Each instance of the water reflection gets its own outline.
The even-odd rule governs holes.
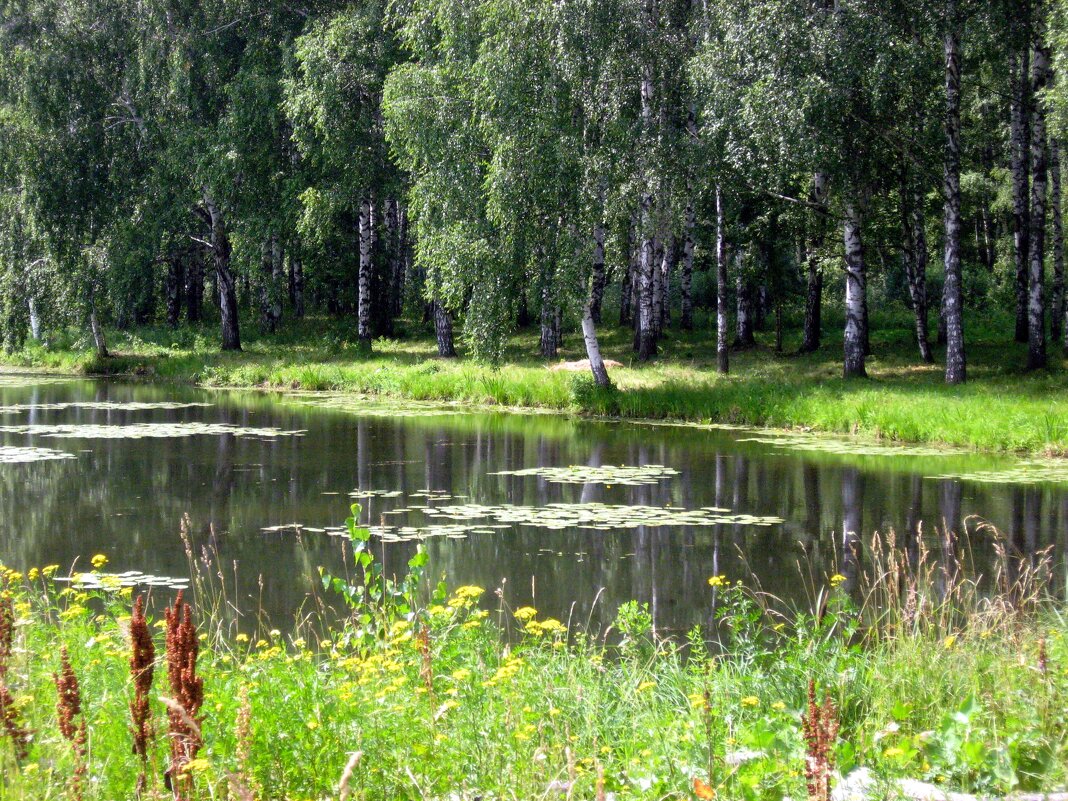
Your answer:
[[[924,477],[953,471],[954,456],[931,461],[788,452],[763,444],[740,441],[731,431],[577,421],[555,417],[482,414],[363,416],[255,394],[221,394],[103,382],[68,382],[23,387],[0,385],[0,405],[30,404],[28,408],[0,415],[0,425],[40,424],[225,423],[256,429],[307,430],[303,436],[193,436],[158,439],[53,439],[31,434],[0,433],[0,445],[52,447],[77,454],[75,460],[0,465],[0,558],[13,565],[68,564],[104,551],[115,569],[184,576],[189,572],[177,530],[182,513],[189,512],[194,546],[215,545],[238,578],[237,599],[282,621],[302,606],[317,586],[317,566],[343,571],[339,539],[320,532],[262,531],[294,523],[319,529],[340,525],[355,488],[397,492],[363,499],[362,522],[395,530],[431,524],[419,507],[469,504],[544,507],[550,504],[620,504],[695,510],[705,507],[784,521],[766,527],[739,520],[711,525],[642,526],[604,530],[523,525],[426,540],[433,575],[445,574],[451,583],[503,587],[510,606],[532,604],[546,614],[601,626],[612,619],[620,602],[633,599],[648,603],[658,630],[677,632],[713,614],[712,574],[751,580],[787,601],[806,602],[805,577],[841,573],[852,587],[866,564],[872,532],[895,529],[899,546],[915,564],[922,545],[937,552],[948,569],[958,561],[957,543],[936,534],[943,522],[969,536],[968,564],[989,573],[995,557],[989,533],[975,522],[986,519],[1006,533],[1010,549],[1027,556],[1068,543],[1068,493],[1056,485],[1002,486]],[[639,485],[589,480],[573,484],[556,483],[548,476],[495,475],[530,467],[670,465],[679,474]],[[412,541],[380,545],[387,571],[401,571],[416,547]],[[210,402],[183,408],[122,408],[131,402]],[[41,403],[109,402],[109,408],[46,409]]]

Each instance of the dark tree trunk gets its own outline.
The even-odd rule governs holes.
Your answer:
[[[960,98],[961,66],[956,0],[947,0],[948,29],[944,43],[945,65],[945,140],[944,194],[945,254],[944,312],[946,328],[946,383],[961,384],[966,378],[966,364],[963,334],[963,300],[960,252],[961,208],[960,170]]]
[[[393,315],[399,317],[404,311],[404,298],[408,275],[409,228],[407,210],[403,203],[398,203],[398,220],[396,244],[397,251],[394,264],[393,285]]]
[[[633,320],[633,308],[632,299],[637,260],[634,244],[635,227],[632,220],[626,227],[625,248],[626,263],[623,273],[620,297],[620,306],[619,325],[623,327],[631,325]]]
[[[1010,129],[1013,219],[1016,308],[1015,339],[1019,342],[1028,342],[1028,323],[1027,319],[1030,216],[1028,204],[1028,195],[1030,164],[1028,154],[1030,135],[1029,68],[1029,51],[1025,48],[1020,54],[1013,52],[1010,56],[1010,71],[1011,93],[1010,105],[1011,119]]]
[[[559,346],[556,315],[556,308],[552,283],[551,270],[548,266],[543,264],[542,271],[541,301],[540,314],[540,355],[545,359],[553,359],[557,357]],[[542,254],[543,261],[547,258]]]
[[[226,351],[237,351],[241,349],[236,289],[234,277],[230,267],[231,247],[223,215],[209,194],[205,190],[204,205],[210,227],[210,241],[214,262],[216,282],[219,298],[221,333],[221,350]]]
[[[191,252],[186,273],[185,297],[186,303],[186,318],[189,323],[198,323],[202,321],[203,315],[204,273],[204,249],[198,245]]]
[[[167,313],[167,323],[172,328],[176,328],[179,323],[182,305],[182,297],[185,275],[184,263],[180,255],[174,254],[169,257],[167,261],[168,268],[165,280],[166,303]]]
[[[1045,33],[1040,24],[1032,53],[1032,75],[1031,94],[1034,99],[1031,120],[1031,170],[1032,180],[1029,247],[1028,326],[1028,370],[1047,367],[1047,352],[1045,326],[1044,274],[1047,178],[1046,105],[1043,95],[1050,73],[1049,53],[1044,40]]]
[[[729,371],[728,332],[729,322],[728,282],[723,199],[720,185],[717,183],[715,189],[716,215],[716,264],[717,286],[717,368],[719,373],[726,375]]]
[[[854,198],[846,202],[843,230],[845,253],[845,294],[846,320],[844,338],[844,378],[866,377],[865,358],[865,343],[867,339],[866,275],[862,243],[862,220],[859,206]]]
[[[304,319],[305,313],[305,300],[304,285],[303,262],[301,257],[294,250],[290,255],[289,264],[291,296],[291,303],[294,319]]]
[[[802,353],[814,352],[819,349],[821,336],[821,317],[823,273],[819,258],[819,252],[823,245],[825,227],[824,212],[820,211],[811,215],[812,232],[807,242],[807,277],[806,304],[802,345],[799,350]],[[821,210],[826,210],[828,179],[827,173],[815,172],[813,180],[812,202],[818,205]]]
[[[282,289],[284,256],[279,238],[272,234],[264,243],[262,252],[261,299],[261,326],[266,333],[275,333],[280,323],[282,314]]]

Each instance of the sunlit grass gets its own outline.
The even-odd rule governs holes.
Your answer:
[[[525,331],[510,339],[504,363],[496,368],[461,360],[440,360],[428,332],[416,329],[414,337],[376,341],[372,357],[360,354],[349,322],[316,318],[291,325],[274,338],[261,337],[248,325],[243,353],[219,354],[213,328],[180,329],[150,328],[131,333],[113,332],[111,341],[117,357],[102,362],[62,337],[49,350],[39,346],[5,357],[6,363],[72,373],[125,373],[158,379],[193,381],[207,386],[334,391],[425,401],[447,401],[475,405],[535,408],[624,417],[801,428],[910,442],[937,443],[981,450],[1008,450],[1061,455],[1068,451],[1068,386],[1060,353],[1054,353],[1054,370],[1030,374],[1023,371],[1024,347],[1006,341],[1000,319],[969,320],[970,383],[961,387],[944,386],[941,366],[920,364],[911,343],[909,317],[899,312],[876,317],[868,380],[846,381],[840,377],[840,335],[829,331],[824,348],[817,354],[790,356],[800,332],[789,329],[783,355],[772,352],[769,333],[760,334],[758,349],[732,353],[732,373],[726,377],[716,375],[712,331],[667,332],[658,361],[642,366],[633,356],[630,331],[608,327],[602,334],[603,353],[625,365],[611,372],[617,392],[596,391],[585,376],[550,370],[536,356],[537,334]],[[566,337],[561,359],[581,359],[581,338],[573,332]]]

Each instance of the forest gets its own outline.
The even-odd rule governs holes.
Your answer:
[[[901,308],[913,317],[914,360],[931,364],[943,344],[945,382],[965,382],[969,339],[964,318],[1004,314],[1003,339],[1027,344],[1022,370],[1051,367],[1066,344],[1060,140],[1065,124],[1063,89],[1056,79],[1066,34],[1065,7],[1049,0],[753,0],[413,0],[302,3],[231,0],[8,0],[0,8],[0,327],[7,353],[74,327],[101,358],[108,354],[108,333],[152,325],[216,325],[221,350],[241,350],[243,326],[268,336],[308,314],[346,320],[362,352],[396,333],[402,315],[434,332],[440,357],[454,357],[458,345],[478,362],[499,363],[511,332],[533,327],[540,357],[555,360],[565,331],[580,331],[595,382],[609,387],[597,330],[632,329],[635,360],[653,360],[668,329],[705,331],[723,374],[734,351],[754,345],[754,330],[772,326],[781,350],[783,319],[800,327],[799,351],[815,352],[827,334],[824,318],[842,321],[842,376],[865,377],[872,309]]]

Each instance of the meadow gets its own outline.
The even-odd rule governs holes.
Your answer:
[[[908,311],[891,309],[873,315],[870,379],[845,381],[841,376],[841,336],[832,319],[820,352],[794,356],[801,332],[787,326],[781,354],[775,351],[772,331],[759,332],[757,348],[732,352],[731,374],[723,377],[715,372],[714,334],[700,317],[696,332],[668,331],[657,360],[644,366],[633,357],[630,331],[606,326],[601,335],[603,354],[624,364],[611,372],[614,390],[599,390],[586,373],[555,371],[537,357],[537,331],[522,331],[511,338],[502,365],[490,366],[463,359],[438,359],[432,336],[414,321],[408,320],[406,336],[376,340],[371,357],[360,352],[352,324],[318,317],[290,323],[271,337],[258,335],[252,322],[246,325],[244,352],[219,353],[215,327],[170,329],[161,327],[109,332],[113,358],[96,360],[83,337],[60,333],[47,347],[37,344],[0,358],[7,366],[89,375],[127,375],[210,386],[340,392],[380,397],[494,407],[554,410],[612,417],[753,425],[849,434],[874,439],[1059,456],[1068,453],[1068,381],[1063,358],[1056,354],[1050,371],[1025,372],[1025,345],[1003,341],[1008,327],[996,312],[968,319],[969,383],[951,388],[944,384],[939,350],[934,365],[923,365],[915,354]],[[561,360],[583,359],[581,335],[567,333]]]
[[[189,616],[173,595],[151,597],[143,615],[139,591],[108,575],[106,553],[94,557],[89,589],[57,582],[57,566],[4,570],[0,607],[0,769],[4,799],[180,798],[185,799],[731,799],[827,798],[841,776],[863,767],[879,796],[895,795],[902,777],[984,796],[1068,788],[1068,625],[1048,558],[1024,561],[1003,552],[1000,566],[984,588],[966,578],[962,565],[922,549],[911,557],[876,534],[861,573],[815,577],[809,607],[789,610],[739,576],[707,577],[708,623],[681,639],[660,638],[646,609],[635,603],[623,604],[610,631],[591,631],[581,621],[548,619],[532,607],[512,608],[506,594],[474,586],[448,588],[424,574],[422,554],[413,557],[408,577],[386,578],[371,555],[368,534],[351,520],[352,575],[323,577],[324,594],[298,622],[279,629],[249,613],[239,617],[218,584],[218,565],[193,554]]]

